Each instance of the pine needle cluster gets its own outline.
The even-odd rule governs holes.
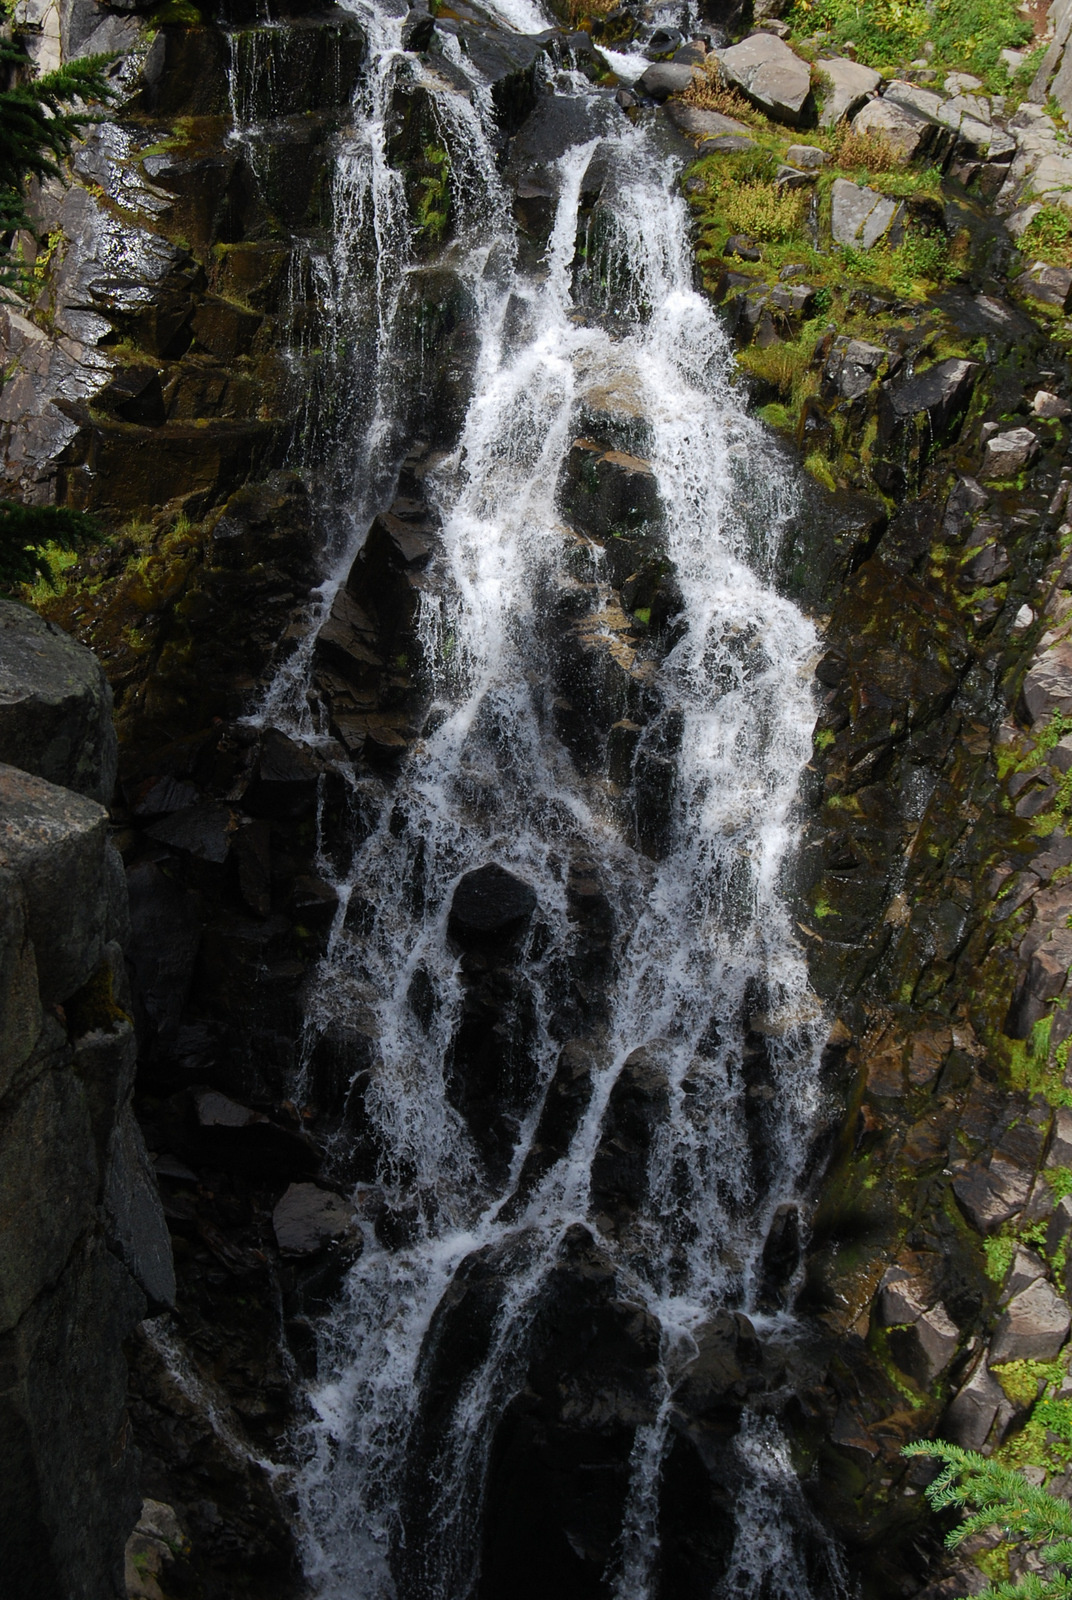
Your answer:
[[[1014,1581],[999,1582],[977,1595],[974,1600],[1072,1600],[1072,1505],[1027,1481],[1023,1474],[970,1450],[940,1441],[920,1441],[904,1447],[903,1454],[909,1457],[930,1457],[942,1463],[940,1472],[924,1492],[934,1510],[960,1510],[963,1520],[947,1535],[946,1546],[954,1550],[972,1535],[997,1528],[1008,1543],[1025,1545],[1033,1550],[1046,1570],[1041,1573],[1027,1572]]]
[[[13,239],[18,230],[33,231],[25,200],[30,181],[62,176],[61,163],[69,156],[72,145],[102,114],[97,107],[114,97],[106,72],[116,58],[107,54],[87,57],[64,64],[53,72],[32,77],[28,55],[18,41],[0,39],[0,136],[0,289],[23,289],[26,275],[13,254]],[[0,590],[41,581],[54,585],[53,555],[58,551],[70,552],[101,537],[100,527],[92,516],[63,507],[36,507],[0,499]]]
[[[30,180],[61,176],[61,162],[69,155],[72,145],[102,113],[92,108],[114,97],[106,75],[115,58],[111,55],[93,55],[66,63],[52,72],[36,77],[28,77],[29,58],[19,42],[0,39],[0,73],[7,81],[7,87],[0,89],[0,233],[32,227],[25,205],[26,189]],[[13,271],[7,249],[0,271],[9,278]]]

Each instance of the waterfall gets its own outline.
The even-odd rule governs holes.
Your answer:
[[[735,387],[732,351],[712,307],[694,290],[687,218],[674,166],[649,119],[631,125],[605,90],[562,70],[557,89],[587,102],[589,132],[556,161],[554,226],[538,265],[520,249],[495,154],[494,114],[487,86],[461,52],[445,52],[470,85],[463,93],[402,47],[403,18],[354,0],[371,40],[371,64],[336,162],[334,247],[311,257],[336,365],[327,369],[337,447],[325,526],[330,561],[306,643],[285,661],[256,719],[310,740],[325,736],[305,698],[315,641],[371,515],[386,504],[405,444],[399,356],[406,279],[420,267],[399,175],[388,161],[387,117],[396,82],[423,85],[450,156],[455,212],[449,263],[471,298],[477,335],[470,402],[456,443],[433,462],[423,486],[439,536],[438,582],[422,594],[418,626],[431,706],[397,784],[350,776],[370,820],[340,871],[327,844],[319,864],[338,889],[340,909],[308,1000],[307,1045],[359,1015],[375,1055],[360,1087],[376,1168],[355,1190],[365,1247],[322,1325],[298,1486],[308,1578],[319,1600],[467,1600],[480,1584],[481,1528],[495,1427],[524,1380],[540,1306],[565,1252],[589,1237],[614,1270],[617,1294],[656,1332],[656,1379],[636,1422],[621,1516],[602,1591],[621,1600],[655,1600],[659,1571],[658,1488],[671,1437],[675,1392],[719,1311],[743,1311],[765,1339],[795,1339],[793,1313],[763,1297],[763,1249],[780,1209],[796,1202],[816,1108],[822,1023],[782,891],[795,844],[797,779],[811,749],[814,626],[773,587],[779,535],[794,506],[793,481]],[[623,775],[657,770],[665,781],[663,836],[655,849],[605,773],[586,771],[558,732],[550,672],[560,600],[581,575],[598,604],[585,625],[613,645],[616,623],[606,551],[564,526],[559,487],[580,420],[610,396],[624,397],[658,490],[661,536],[681,601],[664,650],[637,651],[628,664],[646,709]],[[526,1087],[505,1148],[482,1141],[460,1108],[451,1069],[471,975],[447,927],[454,893],[466,874],[493,863],[532,888],[537,906],[518,954],[511,1002],[524,1017]],[[819,1586],[794,1537],[821,1544],[770,1409],[745,1413],[732,1453],[739,1495],[725,1590],[746,1599],[809,1600],[848,1592],[831,1550]],[[601,1230],[594,1217],[595,1172],[616,1090],[638,1076],[655,1087],[642,1212]],[[472,1283],[490,1283],[477,1341],[454,1395],[433,1414],[427,1381],[454,1305]],[[566,1042],[582,1035],[589,1095],[555,1158],[534,1160],[534,1143]],[[578,883],[605,907],[611,934],[597,993],[575,1000]],[[531,0],[501,0],[489,14],[529,34],[545,25]],[[598,165],[604,202],[596,222],[586,209],[585,179]]]

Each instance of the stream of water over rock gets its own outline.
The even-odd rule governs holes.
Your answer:
[[[674,1436],[677,1392],[718,1313],[743,1311],[765,1342],[793,1344],[792,1281],[774,1299],[764,1288],[764,1248],[778,1219],[792,1226],[819,1096],[818,1055],[824,1031],[784,897],[799,774],[811,751],[814,627],[772,584],[779,534],[794,505],[793,481],[734,387],[731,350],[711,307],[694,288],[687,218],[674,166],[650,121],[633,126],[602,89],[565,65],[544,69],[577,104],[576,137],[554,159],[554,223],[539,263],[521,248],[496,159],[492,96],[460,49],[451,58],[472,86],[462,93],[402,46],[404,16],[353,0],[370,40],[371,64],[336,162],[333,252],[309,256],[335,354],[333,506],[334,571],[315,604],[326,617],[371,515],[387,503],[406,443],[399,344],[407,278],[419,268],[402,179],[388,159],[388,110],[399,82],[426,90],[450,164],[454,236],[443,258],[470,298],[477,335],[470,400],[457,444],[433,460],[422,487],[438,532],[437,581],[422,594],[417,634],[432,680],[427,720],[394,785],[350,775],[363,826],[347,859],[323,841],[321,868],[339,890],[339,911],[308,1007],[306,1048],[359,1013],[376,1051],[362,1082],[362,1116],[374,1132],[375,1180],[357,1185],[366,1241],[332,1313],[323,1320],[299,1485],[307,1577],[321,1600],[460,1600],[504,1594],[484,1564],[500,1420],[525,1386],[552,1279],[571,1250],[611,1273],[616,1299],[655,1333],[652,1374],[618,1418],[631,1443],[596,1592],[630,1600],[666,1595],[659,1483]],[[615,627],[606,549],[563,524],[563,467],[586,416],[607,411],[630,418],[630,446],[655,474],[659,538],[679,596],[679,614],[642,674],[647,713],[626,761],[664,774],[665,834],[653,849],[615,786],[558,736],[547,669],[553,623],[573,585],[605,597],[586,625],[610,638]],[[846,1592],[836,1554],[821,1537],[798,1486],[773,1404],[747,1408],[732,1439],[735,1527],[718,1592],[753,1600],[827,1600]],[[498,1064],[505,1108],[491,1133],[475,1124],[456,1082],[472,965],[448,924],[458,883],[491,863],[533,891],[516,949],[493,952],[514,973],[505,1006],[516,1025]],[[614,1097],[627,1080],[647,1095],[640,1210],[609,1222],[595,1199]],[[324,734],[307,697],[317,620],[272,685],[260,719],[313,742]],[[608,933],[597,991],[576,1002],[577,894],[598,898]],[[547,1153],[548,1098],[568,1049],[583,1056],[585,1094],[564,1137]],[[531,35],[548,25],[530,0],[505,0],[491,12],[503,26]],[[597,237],[582,201],[593,170],[604,198]],[[589,1545],[582,1506],[563,1537],[578,1550]],[[622,72],[642,70],[643,57],[614,57]]]

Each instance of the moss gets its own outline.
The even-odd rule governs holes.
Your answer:
[[[103,962],[86,983],[66,1004],[65,1011],[69,1034],[75,1039],[93,1031],[113,1031],[118,1024],[132,1020],[115,998],[113,973],[109,963]]]

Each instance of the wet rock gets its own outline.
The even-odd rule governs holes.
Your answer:
[[[539,1089],[539,1045],[533,994],[529,982],[514,970],[519,924],[513,923],[514,934],[480,935],[478,941],[467,944],[463,962],[464,1002],[444,1066],[448,1100],[462,1114],[495,1183],[504,1181],[523,1120],[533,1108]]]
[[[516,942],[527,927],[536,908],[537,897],[531,886],[494,862],[466,874],[458,883],[452,901],[448,924],[450,935],[465,947]]]
[[[91,652],[34,612],[9,600],[0,599],[0,760],[52,783],[105,803],[111,799],[116,773],[116,739],[112,721],[112,694],[98,662]]]
[[[1033,431],[1027,428],[1016,428],[993,435],[986,443],[980,477],[986,480],[1008,480],[1033,463],[1039,454],[1039,441]]]
[[[885,460],[875,468],[876,481],[890,489],[899,484],[916,484],[934,449],[954,438],[969,404],[979,372],[979,364],[953,357],[907,379],[893,382],[880,392],[878,415],[878,450]]]
[[[800,1264],[802,1248],[799,1211],[795,1204],[782,1204],[777,1208],[765,1241],[761,1261],[760,1305],[774,1309],[786,1308],[790,1302],[791,1284]]]
[[[832,186],[831,233],[836,244],[869,249],[885,236],[901,212],[900,204],[866,187],[856,185],[845,179],[836,179]]]
[[[694,68],[689,64],[666,63],[656,63],[648,66],[637,82],[636,86],[639,92],[660,103],[669,98],[670,94],[680,93],[689,88],[694,76]]]
[[[332,1242],[346,1236],[354,1227],[354,1213],[352,1207],[338,1195],[307,1183],[295,1183],[290,1185],[272,1211],[272,1224],[277,1244],[285,1255],[308,1256],[316,1253]]]
[[[599,445],[587,440],[577,440],[572,447],[567,460],[567,474],[562,493],[565,509],[583,532],[600,541],[619,541],[624,532],[640,530],[657,521],[661,513],[657,481],[648,462],[623,452],[602,450]],[[623,581],[629,572],[622,572],[618,581]]]
[[[886,349],[844,336],[839,336],[833,342],[822,373],[822,394],[827,398],[838,396],[848,399],[855,399],[863,395],[877,379],[884,364],[888,361],[889,353]]]
[[[817,69],[824,83],[819,122],[821,127],[834,128],[843,118],[852,116],[869,96],[877,90],[882,80],[878,72],[850,59],[837,57],[820,60]]]
[[[609,1261],[584,1228],[571,1228],[538,1302],[525,1378],[497,1424],[490,1460],[479,1595],[484,1600],[509,1592],[520,1600],[540,1600],[554,1592],[596,1597],[604,1588],[604,1575],[618,1538],[636,1428],[653,1417],[654,1382],[658,1363],[659,1337],[657,1321],[622,1294]]]
[[[612,1091],[603,1120],[599,1144],[592,1165],[591,1191],[593,1208],[601,1231],[619,1235],[643,1203],[647,1192],[649,1159],[658,1124],[665,1118],[669,1104],[669,1087],[666,1072],[649,1049],[642,1047],[627,1057]]]
[[[1072,1312],[1058,1296],[1050,1284],[1040,1278],[1013,1297],[997,1325],[990,1347],[989,1360],[993,1366],[1002,1362],[1024,1360],[1051,1361],[1056,1358],[1068,1335],[1072,1320]]]
[[[775,121],[799,127],[808,121],[811,111],[811,79],[809,66],[793,53],[783,41],[770,34],[754,34],[739,44],[718,52],[718,60],[726,79],[741,90],[750,100]]]
[[[590,1101],[597,1058],[591,1045],[582,1040],[571,1040],[564,1045],[546,1094],[535,1133],[518,1181],[518,1194],[522,1199],[528,1196],[547,1172],[566,1155]]]

